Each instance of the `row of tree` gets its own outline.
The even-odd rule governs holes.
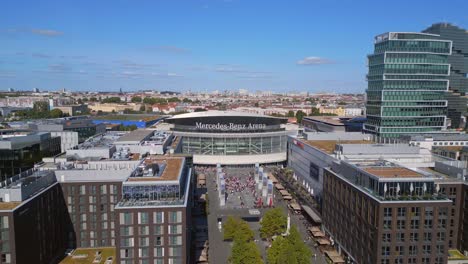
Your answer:
[[[271,246],[267,251],[267,260],[269,264],[280,264],[284,263],[301,264],[310,263],[311,255],[311,251],[303,241],[298,231],[295,226],[290,227],[289,234],[286,234],[287,224],[287,218],[282,209],[280,208],[274,208],[267,211],[261,220],[260,236],[264,239],[269,240],[273,240]]]
[[[39,102],[34,102],[33,107],[33,109],[24,110],[16,111],[14,114],[15,117],[19,119],[33,119],[54,118],[58,118],[68,116],[68,114],[64,114],[60,109],[55,109],[49,110],[49,106],[48,102],[44,101],[37,101]]]
[[[253,240],[254,236],[254,232],[250,228],[247,222],[235,217],[229,216],[223,225],[224,232],[223,235],[224,240],[233,241],[233,245],[231,254],[229,258],[229,263],[234,264],[262,264],[263,262],[260,252],[257,246]]]

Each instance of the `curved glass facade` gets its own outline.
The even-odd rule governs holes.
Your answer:
[[[252,155],[278,153],[285,152],[287,144],[287,135],[269,136],[260,136],[257,134],[252,134],[252,136],[240,137],[207,137],[183,136],[182,143],[182,149],[183,153],[191,154],[212,155]]]

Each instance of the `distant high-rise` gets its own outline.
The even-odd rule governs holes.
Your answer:
[[[448,23],[437,23],[422,31],[426,33],[439,34],[441,39],[451,40],[453,42],[451,55],[447,58],[451,66],[449,80],[449,92],[447,93],[448,107],[448,116],[451,120],[451,128],[465,128],[466,123],[468,96],[467,97],[468,87],[468,32],[467,30]]]
[[[395,138],[402,134],[427,133],[442,131],[446,126],[447,102],[445,95],[448,88],[448,79],[450,71],[450,66],[448,59],[452,49],[452,40],[441,40],[440,36],[435,34],[400,32],[390,32],[376,36],[374,53],[368,56],[369,73],[367,77],[368,81],[366,113],[367,111],[367,120],[363,130],[385,138]]]

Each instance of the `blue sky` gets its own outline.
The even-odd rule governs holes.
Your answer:
[[[372,52],[374,35],[389,31],[420,31],[436,22],[451,22],[464,28],[468,27],[468,0],[453,0],[449,3],[429,0],[402,1],[338,0],[321,1],[243,0],[127,0],[35,1],[0,1],[0,90],[11,88],[19,90],[29,90],[35,87],[46,90],[68,89],[81,90],[117,91],[121,86],[124,91],[133,91],[143,89],[194,91],[229,90],[246,89],[251,90],[296,91],[365,92],[366,55]]]

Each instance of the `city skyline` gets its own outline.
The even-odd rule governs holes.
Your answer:
[[[33,6],[27,1],[17,1],[3,4],[0,19],[0,40],[3,44],[0,53],[0,89],[29,90],[36,87],[42,90],[55,90],[63,88],[72,90],[115,91],[120,87],[125,91],[148,89],[182,91],[229,90],[246,89],[250,91],[269,90],[276,92],[293,90],[315,92],[324,91],[342,93],[363,93],[367,86],[365,76],[367,72],[366,55],[372,53],[373,37],[385,31],[419,31],[437,22],[448,22],[466,28],[468,20],[464,14],[467,4],[461,1],[452,5],[433,5],[420,1],[400,5],[396,3],[386,7],[385,12],[379,12],[382,8],[367,1],[356,3],[349,1],[314,3],[299,1],[291,5],[284,3],[260,1],[254,3],[238,0],[222,1],[159,2],[141,1],[137,2],[127,1],[94,3],[83,1],[72,6],[54,1],[47,1]]]

